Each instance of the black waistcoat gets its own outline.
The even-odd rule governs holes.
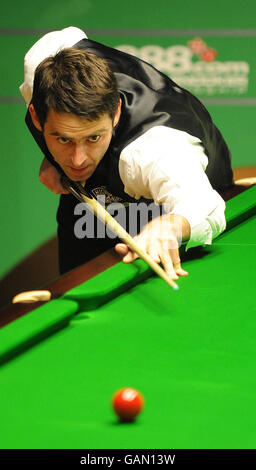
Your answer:
[[[208,112],[199,100],[186,90],[180,87],[169,78],[147,63],[133,56],[103,45],[94,41],[84,39],[74,45],[107,60],[115,74],[122,101],[122,111],[119,123],[115,130],[108,150],[98,167],[86,184],[88,191],[103,185],[113,194],[127,201],[133,200],[124,191],[124,186],[120,178],[118,169],[119,157],[123,148],[152,127],[161,125],[184,131],[200,139],[204,147],[209,162],[206,173],[213,187],[218,190],[223,190],[232,184],[232,173],[229,150],[221,134],[214,124]],[[47,148],[42,134],[33,125],[29,113],[27,113],[26,122],[32,134],[45,155],[52,163],[56,164]]]

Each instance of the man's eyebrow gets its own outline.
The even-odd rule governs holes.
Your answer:
[[[74,138],[70,136],[65,133],[66,132],[61,133],[57,131],[53,132],[51,132],[50,135],[59,137],[63,137],[71,139]],[[107,129],[105,128],[100,128],[102,129],[97,129],[91,133],[86,136],[87,137],[89,137],[97,135],[101,133],[107,132]]]

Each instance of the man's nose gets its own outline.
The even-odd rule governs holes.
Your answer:
[[[81,143],[75,145],[74,152],[72,156],[72,163],[75,167],[79,167],[83,165],[87,159],[87,155],[86,148],[85,144]]]

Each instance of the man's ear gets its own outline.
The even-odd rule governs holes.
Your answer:
[[[29,112],[31,116],[32,121],[34,125],[38,130],[42,132],[43,130],[40,123],[35,110],[33,104],[30,104],[29,107]]]
[[[120,99],[118,104],[116,112],[114,117],[114,121],[113,123],[114,127],[118,124],[120,117],[121,113],[121,109],[122,103],[121,99]]]

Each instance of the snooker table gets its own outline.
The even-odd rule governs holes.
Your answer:
[[[209,246],[190,250],[182,255],[184,269],[189,270],[189,276],[178,280],[180,289],[176,292],[154,275],[141,259],[127,265],[113,258],[115,265],[86,281],[76,279],[76,287],[66,290],[61,297],[42,304],[28,313],[20,306],[11,307],[21,310],[14,314],[2,311],[0,318],[4,325],[0,330],[1,384],[1,449],[256,449],[256,309],[255,305],[256,265],[256,185],[227,201],[227,230]],[[110,402],[114,391],[126,386],[137,388],[145,397],[145,408],[134,423],[119,423],[111,408]],[[63,277],[72,281],[81,268]],[[52,292],[60,293],[58,281],[52,284]],[[105,254],[98,257],[103,271]]]

